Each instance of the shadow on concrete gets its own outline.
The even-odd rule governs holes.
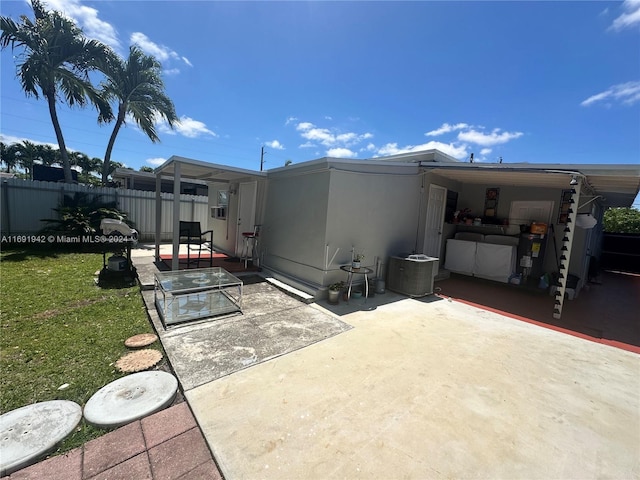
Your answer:
[[[382,306],[410,298],[405,295],[393,292],[387,289],[384,294],[377,293],[367,299],[363,298],[350,299],[348,302],[341,299],[337,304],[329,303],[326,299],[317,301],[317,304],[338,316],[342,316],[361,311],[373,311]],[[424,303],[428,303],[440,301],[443,299],[434,294],[414,298],[414,300]]]

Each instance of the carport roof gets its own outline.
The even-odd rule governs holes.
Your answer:
[[[421,166],[440,176],[463,183],[476,184],[563,188],[568,188],[571,175],[575,174],[584,179],[588,188],[587,194],[603,196],[603,205],[610,207],[631,206],[640,189],[640,165],[624,164],[529,164],[523,163],[511,164],[429,163],[421,163]]]
[[[174,155],[163,164],[154,170],[155,174],[169,175],[173,177],[175,170],[176,163],[180,163],[180,175],[181,179],[195,179],[204,181],[219,182],[227,183],[244,179],[248,177],[259,178],[266,178],[266,172],[262,172],[244,169],[197,160]]]

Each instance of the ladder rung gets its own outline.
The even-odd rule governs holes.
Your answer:
[[[560,270],[562,270],[566,269],[565,265],[563,264],[562,263],[559,267]]]
[[[561,251],[568,251],[568,248],[565,246],[564,245],[561,249]]]

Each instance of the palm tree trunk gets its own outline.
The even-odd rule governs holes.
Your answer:
[[[45,93],[49,107],[49,111],[57,139],[63,166],[64,177],[65,183],[71,183],[73,182],[68,155],[62,132],[60,126],[55,105],[55,93],[50,93]]]
[[[102,175],[102,185],[107,186],[110,164],[110,159],[114,144],[117,136],[121,127],[124,122],[126,111],[126,105],[122,103],[119,106],[118,115],[111,135],[108,143],[103,162]]]

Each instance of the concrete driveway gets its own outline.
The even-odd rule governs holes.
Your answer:
[[[635,354],[577,338],[448,300],[426,302],[404,298],[368,311],[357,311],[340,317],[354,328],[301,349],[185,391],[186,396],[226,479],[429,478],[640,478],[640,357]]]

